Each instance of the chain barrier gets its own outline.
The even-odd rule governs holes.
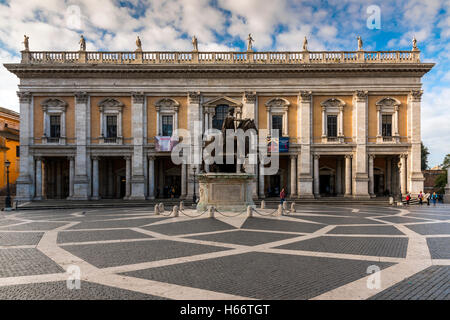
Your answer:
[[[201,213],[197,215],[189,215],[183,210],[179,209],[179,213],[180,212],[186,216],[193,218],[199,217],[201,216],[209,210],[207,209],[205,210]]]
[[[278,209],[276,209],[273,211],[267,214],[262,213],[257,210],[254,208],[252,208],[252,210],[262,216],[268,216],[273,215],[276,211],[277,213]]]
[[[170,210],[168,214],[164,214],[165,210],[163,212],[159,211],[159,214],[163,216],[167,217],[171,216],[172,212]]]
[[[246,209],[243,211],[233,215],[226,215],[215,208],[214,207],[214,211],[219,213],[221,215],[225,217],[235,217],[247,212],[247,209]]]

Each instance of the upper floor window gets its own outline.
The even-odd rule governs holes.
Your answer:
[[[215,115],[213,116],[212,123],[212,127],[216,129],[221,130],[222,128],[223,122],[226,117],[227,117],[229,106],[227,105],[220,105],[215,108]]]
[[[327,118],[327,136],[330,137],[337,137],[337,115],[328,115]]]
[[[44,114],[44,129],[43,127],[44,134],[42,139],[44,143],[56,143],[65,144],[66,135],[65,120],[66,109],[68,104],[64,101],[60,99],[56,98],[49,98],[44,100],[41,104]]]
[[[20,156],[20,146],[16,146],[16,157],[19,158]]]
[[[61,117],[58,115],[51,115],[50,118],[50,138],[60,138],[61,134]]]
[[[171,115],[163,115],[162,118],[162,135],[165,136],[172,136],[173,128],[173,116]]]
[[[115,143],[122,144],[122,112],[124,104],[118,100],[113,98],[105,98],[98,103],[100,111],[100,126],[101,130],[100,143]]]
[[[322,109],[322,142],[344,142],[343,125],[344,111],[345,103],[343,100],[336,98],[331,98],[326,100],[321,103]]]
[[[288,112],[290,103],[287,99],[281,98],[272,98],[265,104],[267,113],[267,128],[270,130],[276,130],[279,132],[279,136],[287,137],[289,135],[288,124]]]
[[[392,137],[392,115],[382,115],[382,136],[385,137]]]
[[[157,136],[172,136],[174,132],[178,129],[178,116],[179,106],[180,106],[179,102],[171,98],[162,98],[155,103],[155,106],[157,114]]]
[[[272,118],[272,129],[278,131],[278,135],[279,137],[282,136],[283,132],[283,116],[281,115],[273,115]]]
[[[400,101],[394,98],[386,97],[376,102],[377,116],[377,142],[381,142],[398,143],[400,139],[398,128],[399,126],[399,116],[398,114],[401,103]]]

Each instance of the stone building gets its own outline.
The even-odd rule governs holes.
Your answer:
[[[0,166],[1,170],[0,179],[0,194],[6,194],[7,178],[7,170],[4,163],[8,160],[10,162],[9,173],[9,181],[11,185],[11,192],[14,193],[14,185],[16,180],[19,175],[20,154],[19,141],[19,122],[20,118],[18,113],[9,109],[0,107]]]
[[[288,147],[280,151],[280,164],[277,174],[264,176],[257,167],[254,196],[261,198],[276,194],[284,186],[292,198],[313,198],[328,196],[339,196],[363,199],[391,193],[417,193],[423,189],[424,179],[421,170],[421,131],[420,120],[421,98],[421,77],[433,67],[434,63],[421,63],[417,47],[410,51],[373,52],[360,50],[352,52],[311,52],[306,49],[298,52],[243,52],[147,52],[139,50],[132,52],[91,52],[83,50],[70,52],[44,52],[22,51],[21,63],[4,65],[19,78],[21,164],[17,188],[18,199],[24,200],[48,198],[91,199],[109,198],[146,199],[168,196],[173,186],[176,196],[192,198],[194,185],[194,165],[185,164],[175,165],[171,160],[169,151],[161,147],[178,127],[193,131],[194,121],[201,121],[203,130],[213,127],[220,128],[229,108],[235,108],[237,117],[254,119],[259,129],[278,129],[282,140],[288,142]]]

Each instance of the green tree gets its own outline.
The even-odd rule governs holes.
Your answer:
[[[425,146],[424,145],[422,141],[421,144],[421,170],[427,170],[428,168],[428,155],[431,153],[427,150],[429,149]]]
[[[445,173],[441,173],[437,178],[435,182],[435,188],[439,189],[438,190],[438,193],[444,193],[444,189],[447,184],[447,172],[443,172]],[[442,164],[441,165],[442,169],[446,169],[445,170],[449,167],[450,167],[450,154],[447,154],[444,159]]]

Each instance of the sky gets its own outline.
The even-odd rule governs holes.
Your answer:
[[[312,51],[325,50],[345,50],[352,51],[357,49],[357,36],[362,36],[364,50],[411,50],[411,38],[416,37],[422,61],[436,63],[435,67],[422,78],[424,93],[422,97],[422,141],[430,150],[429,161],[430,167],[440,164],[450,149],[450,0],[371,1],[343,0],[320,1],[280,0],[102,0],[0,0],[0,63],[19,62],[24,34],[29,35],[30,51],[46,51],[58,50],[75,51],[79,49],[78,43],[81,33],[87,40],[87,50],[121,51],[134,51],[136,36],[140,36],[143,50],[192,50],[191,37],[197,35],[199,51],[228,50],[245,50],[249,32],[254,40],[253,47],[256,51],[275,50],[301,50],[304,35],[308,37],[308,49]],[[16,93],[19,80],[0,65],[0,106],[19,111]]]

